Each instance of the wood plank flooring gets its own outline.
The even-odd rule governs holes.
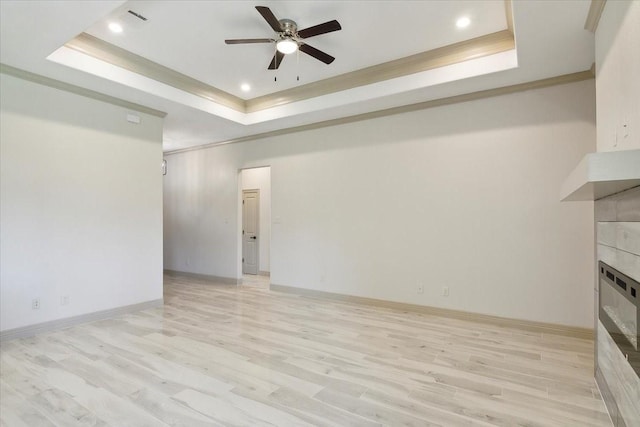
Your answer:
[[[213,285],[193,278],[165,277],[165,306],[1,344],[0,357],[0,425],[5,426],[377,426],[611,426],[593,379],[593,342],[422,314],[273,292],[256,286]]]

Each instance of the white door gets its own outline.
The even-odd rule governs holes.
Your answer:
[[[259,190],[243,190],[243,233],[242,237],[243,269],[242,267],[243,274],[258,274],[259,232]]]

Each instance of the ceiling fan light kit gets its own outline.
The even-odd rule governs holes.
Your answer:
[[[307,44],[304,40],[311,37],[340,30],[341,27],[337,20],[330,21],[298,31],[296,23],[289,19],[278,20],[269,8],[264,6],[256,6],[257,10],[276,33],[276,38],[250,39],[229,39],[225,40],[225,44],[243,44],[266,43],[276,43],[276,53],[267,69],[274,70],[278,69],[285,55],[294,53],[299,50],[326,64],[331,63],[336,59],[328,54]]]
[[[298,50],[298,43],[294,40],[290,38],[285,38],[280,40],[276,43],[276,47],[278,51],[284,54],[289,54],[293,53]]]

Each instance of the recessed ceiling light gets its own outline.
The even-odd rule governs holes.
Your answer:
[[[111,31],[115,33],[119,33],[123,32],[123,26],[116,22],[112,22],[110,23],[109,23],[108,27]]]
[[[471,21],[470,18],[465,16],[460,18],[456,21],[456,26],[459,28],[465,28],[470,25]]]
[[[250,91],[251,87],[249,84],[245,83],[242,83],[240,87],[242,91],[246,92]]]

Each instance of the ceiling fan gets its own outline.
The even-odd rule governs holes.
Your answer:
[[[298,30],[297,25],[293,20],[287,19],[278,20],[269,8],[264,6],[256,6],[257,10],[277,34],[275,39],[268,38],[256,39],[229,39],[225,40],[226,44],[276,43],[276,51],[268,69],[273,70],[278,69],[285,55],[295,52],[299,50],[327,64],[332,63],[336,58],[305,43],[304,40],[311,37],[335,31],[341,30],[341,27],[337,20],[330,21],[311,27],[302,30]]]

